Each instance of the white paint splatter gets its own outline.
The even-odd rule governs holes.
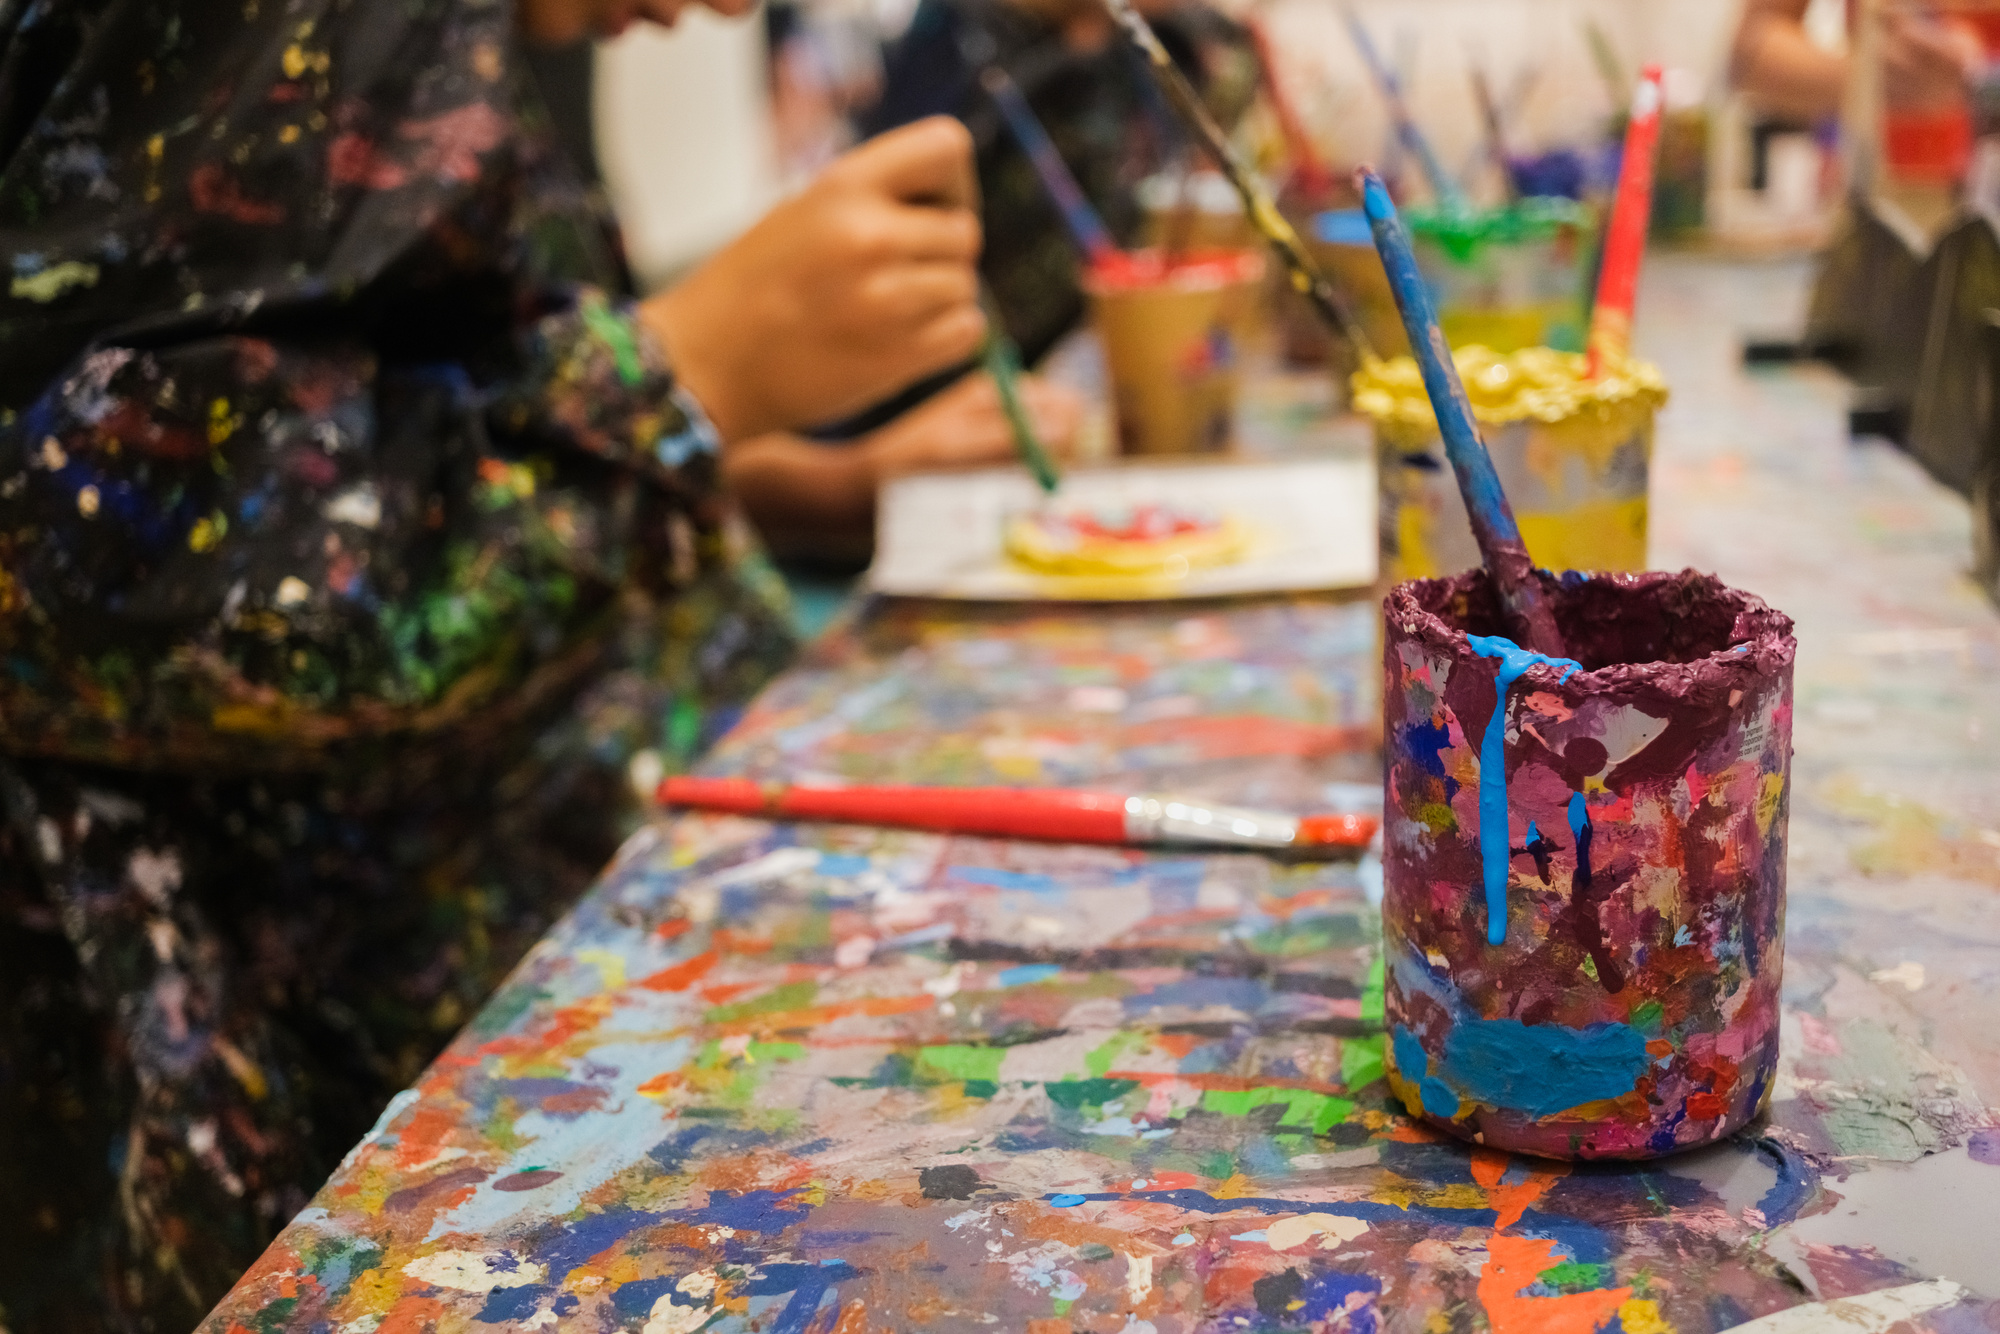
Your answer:
[[[1953,1304],[1967,1295],[1966,1288],[1944,1278],[1851,1297],[1797,1306],[1733,1327],[1733,1334],[1884,1334],[1899,1323]]]
[[[705,1305],[675,1305],[672,1294],[663,1294],[655,1301],[641,1334],[691,1334],[707,1323],[712,1314],[712,1308]]]
[[[1132,1304],[1137,1305],[1151,1292],[1153,1284],[1153,1256],[1127,1255],[1127,1297]]]
[[[460,1250],[445,1250],[411,1260],[403,1266],[403,1273],[430,1285],[470,1292],[489,1292],[496,1289],[525,1286],[543,1281],[547,1268],[542,1264],[522,1261],[510,1252],[484,1252]]]
[[[1913,961],[1905,961],[1892,968],[1876,970],[1870,974],[1870,980],[1880,984],[1900,984],[1912,993],[1919,990],[1926,984],[1926,971],[1923,964]]]
[[[1351,1241],[1369,1231],[1369,1223],[1357,1218],[1314,1212],[1280,1220],[1265,1228],[1265,1241],[1275,1250],[1289,1250],[1317,1237],[1320,1249],[1330,1250]]]

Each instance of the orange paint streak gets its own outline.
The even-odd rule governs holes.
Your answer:
[[[1303,908],[1324,906],[1333,902],[1331,891],[1313,889],[1290,897],[1281,897],[1273,895],[1260,895],[1257,902],[1260,909],[1273,916],[1289,921],[1290,917]]]
[[[1173,1034],[1161,1033],[1150,1038],[1150,1045],[1158,1048],[1177,1058],[1183,1058],[1196,1048],[1214,1040],[1197,1034]]]
[[[477,1050],[480,1055],[521,1055],[551,1052],[565,1045],[574,1038],[595,1028],[610,1011],[610,996],[595,996],[578,1003],[555,1010],[551,1015],[548,1027],[541,1032],[503,1036],[480,1046]],[[448,1087],[448,1082],[421,1090],[428,1097]]]
[[[445,1311],[443,1299],[427,1297],[405,1297],[399,1299],[391,1308],[383,1322],[377,1327],[376,1334],[428,1334]]]
[[[675,992],[685,990],[713,969],[720,961],[720,952],[716,947],[659,971],[633,984],[639,988],[659,992]]]
[[[1425,1144],[1442,1142],[1445,1136],[1414,1122],[1398,1121],[1390,1126],[1383,1134],[1384,1138],[1400,1143]]]
[[[749,992],[763,987],[765,983],[761,982],[729,983],[718,984],[701,989],[700,995],[704,1002],[711,1005],[720,1005],[735,999]]]
[[[934,1007],[936,999],[926,994],[901,997],[869,998],[823,1006],[751,1016],[716,1026],[718,1032],[729,1034],[779,1031],[790,1029],[811,1028],[855,1015],[878,1017],[925,1011]]]
[[[454,1108],[433,1104],[419,1104],[400,1132],[394,1159],[398,1167],[409,1168],[434,1156],[459,1123]]]
[[[865,1334],[869,1327],[866,1315],[866,1307],[863,1301],[857,1299],[848,1303],[833,1327],[832,1334]]]
[[[654,1076],[639,1084],[635,1090],[642,1095],[651,1096],[661,1095],[684,1083],[684,1074],[678,1070],[670,1070]]]
[[[1632,1294],[1630,1286],[1554,1297],[1521,1296],[1522,1290],[1536,1283],[1542,1272],[1560,1263],[1554,1240],[1518,1237],[1496,1233],[1488,1242],[1489,1258],[1481,1273],[1476,1292],[1489,1318],[1492,1334],[1594,1334]]]
[[[718,928],[713,934],[712,939],[715,950],[732,954],[760,954],[769,952],[775,945],[772,937],[754,936],[726,928]]]
[[[693,926],[688,918],[670,918],[660,923],[653,933],[662,941],[671,941],[686,933]]]
[[[1528,1207],[1547,1193],[1570,1170],[1566,1164],[1530,1169],[1526,1179],[1510,1185],[1503,1181],[1512,1158],[1502,1151],[1479,1148],[1472,1152],[1471,1169],[1474,1180],[1487,1191],[1489,1202],[1496,1212],[1496,1231],[1509,1228],[1519,1221]]]

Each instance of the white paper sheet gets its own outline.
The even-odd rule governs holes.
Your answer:
[[[1372,460],[1344,458],[1282,461],[1155,463],[1070,471],[1054,504],[1098,511],[1153,504],[1231,517],[1249,529],[1250,544],[1243,557],[1135,595],[1148,600],[1367,586],[1378,573],[1377,492]],[[984,600],[1132,598],[1134,593],[1037,573],[1012,562],[1003,551],[1003,528],[1011,516],[1037,508],[1044,498],[1029,476],[1018,468],[910,476],[885,486],[879,505],[876,559],[867,579],[872,590],[886,594]]]

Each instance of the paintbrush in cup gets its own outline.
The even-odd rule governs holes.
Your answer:
[[[1662,69],[1648,66],[1638,84],[1627,125],[1620,170],[1592,314],[1587,351],[1587,377],[1593,380],[1599,378],[1607,362],[1622,359],[1629,349],[1637,283],[1644,256],[1650,221],[1656,150],[1662,111]]]
[[[1402,93],[1400,82],[1375,45],[1366,28],[1351,8],[1343,11],[1347,28],[1388,109],[1398,137],[1405,150],[1418,161],[1440,207],[1455,212],[1466,209],[1466,201],[1457,184],[1444,169],[1432,146],[1417,124]]]
[[[1440,433],[1459,486],[1483,562],[1492,579],[1513,639],[1519,646],[1554,658],[1564,655],[1563,644],[1497,472],[1486,447],[1423,278],[1417,266],[1409,236],[1380,177],[1364,167],[1356,173],[1373,236],[1439,424]]]
[[[1105,0],[1107,9],[1148,63],[1157,83],[1184,124],[1194,133],[1239,196],[1252,227],[1261,235],[1289,272],[1292,284],[1325,322],[1350,342],[1365,365],[1379,359],[1362,326],[1278,208],[1269,192],[1241,159],[1144,17],[1126,0]]]
[[[1488,151],[1500,173],[1508,204],[1519,203],[1521,191],[1513,170],[1511,158],[1507,149],[1502,112],[1484,67],[1475,61],[1470,72],[1476,101],[1479,106],[1488,144]]]

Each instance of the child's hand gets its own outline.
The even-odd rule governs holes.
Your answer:
[[[981,246],[970,135],[958,122],[940,116],[885,134],[846,155],[672,290],[642,305],[641,317],[665,345],[680,379],[708,411],[726,440],[832,420],[884,399],[908,384],[973,356],[984,334],[975,265]]]

